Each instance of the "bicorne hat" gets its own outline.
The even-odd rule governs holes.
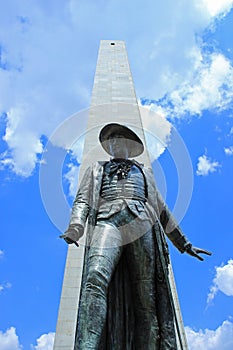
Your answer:
[[[141,140],[132,130],[127,127],[126,126],[115,123],[112,123],[105,125],[100,132],[99,137],[100,142],[105,151],[112,156],[110,148],[109,141],[108,143],[109,138],[114,137],[114,135],[118,135],[128,140],[133,141],[131,142],[126,142],[126,146],[128,147],[129,155],[130,158],[138,156],[143,153],[144,149],[144,148],[143,144]]]

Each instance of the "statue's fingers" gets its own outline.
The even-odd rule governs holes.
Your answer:
[[[197,254],[194,254],[195,257],[201,261],[204,261],[204,258],[203,258]]]
[[[73,244],[75,242],[73,240],[68,237],[66,237],[64,238],[67,243],[69,244]]]
[[[198,255],[199,253],[203,254],[210,255],[208,256],[212,255],[212,252],[209,251],[204,249],[197,248],[197,250],[196,248]]]
[[[193,247],[188,253],[201,261],[205,260],[199,255],[198,256],[199,250],[200,249],[196,248]]]
[[[66,237],[64,238],[67,243],[70,244],[75,244],[78,248],[79,246],[79,245],[77,241],[75,241],[72,239],[68,237]]]
[[[70,244],[74,244],[73,243],[78,246],[80,246],[76,243],[78,242],[76,242],[69,237],[65,234],[61,235],[59,237],[64,239],[66,242],[66,243]]]
[[[201,253],[203,253],[210,256],[212,255],[212,252],[205,250]]]

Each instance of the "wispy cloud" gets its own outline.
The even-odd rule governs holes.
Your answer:
[[[233,155],[233,146],[229,147],[224,148],[224,151],[226,155],[231,156]]]
[[[217,292],[220,291],[226,295],[229,296],[233,296],[233,261],[231,258],[227,263],[227,264],[219,266],[215,268],[216,271],[209,294],[208,293],[207,303],[210,303],[214,298]]]
[[[220,164],[216,161],[212,161],[211,158],[207,157],[204,153],[204,155],[199,157],[198,160],[196,174],[199,176],[206,176],[211,173],[215,172],[220,166]]]
[[[5,282],[1,284],[0,285],[0,293],[7,289],[10,289],[12,286],[13,285],[9,282]]]
[[[233,323],[227,320],[215,330],[208,329],[196,331],[189,327],[185,327],[185,329],[190,350],[232,350],[233,346]]]
[[[19,340],[19,339],[16,333],[16,329],[14,327],[10,327],[10,328],[5,331],[7,332],[4,332],[0,331],[0,346],[1,350],[21,350],[24,348],[20,345]]]
[[[0,284],[0,293],[7,289],[10,289],[12,286],[13,285],[9,282],[4,282]],[[0,250],[0,259],[3,258],[4,254],[4,251],[2,250]]]

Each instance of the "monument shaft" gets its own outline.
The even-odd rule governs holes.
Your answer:
[[[140,114],[138,106],[124,41],[112,41],[106,40],[101,41],[94,83],[90,110],[84,147],[82,164],[79,177],[81,180],[84,170],[91,164],[97,160],[108,160],[109,156],[106,154],[98,143],[98,135],[103,126],[109,123],[117,123],[126,125],[132,127],[145,145],[145,141]],[[70,245],[68,250],[58,318],[54,346],[54,350],[73,350],[77,325],[78,311],[83,267],[84,251],[84,244],[78,248],[74,245]],[[177,349],[187,349],[187,345],[181,317],[172,270],[170,265],[168,275],[170,290],[174,301],[173,310],[175,314],[177,337]],[[145,150],[137,160],[150,167],[150,163],[146,147]]]

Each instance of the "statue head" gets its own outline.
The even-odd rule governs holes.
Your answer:
[[[109,154],[115,158],[130,158],[138,156],[144,151],[144,147],[142,142],[138,136],[130,129],[126,126],[115,123],[111,123],[103,127],[100,133],[99,138],[101,144],[105,151]]]

